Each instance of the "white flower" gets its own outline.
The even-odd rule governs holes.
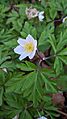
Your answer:
[[[40,21],[43,21],[44,17],[43,13],[44,15],[44,11],[42,11],[38,13],[38,17]]]
[[[37,119],[47,119],[47,118],[43,116],[39,118]]]
[[[67,16],[65,18],[64,17],[62,21],[64,24],[65,20],[67,20]]]
[[[20,54],[19,60],[21,60],[27,57],[27,56],[31,59],[34,57],[37,49],[37,40],[36,40],[29,34],[26,38],[26,40],[21,38],[19,38],[17,42],[18,42],[19,45],[14,49],[14,52],[18,54]]]
[[[38,16],[38,10],[35,8],[29,7],[31,8],[26,8],[26,14],[28,18],[29,19],[30,19],[34,18]]]

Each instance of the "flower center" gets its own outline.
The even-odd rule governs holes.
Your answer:
[[[31,52],[34,50],[34,47],[32,42],[28,43],[26,43],[24,47],[25,51],[30,53]]]

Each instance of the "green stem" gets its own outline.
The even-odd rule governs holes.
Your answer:
[[[50,59],[57,56],[55,55],[51,55],[53,56],[45,57],[42,59],[44,60]]]

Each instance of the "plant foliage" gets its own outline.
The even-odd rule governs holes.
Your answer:
[[[0,0],[0,118],[5,119],[11,119],[15,116],[19,114],[19,119],[36,119],[41,115],[46,115],[46,117],[51,119],[55,119],[57,115],[57,109],[58,109],[52,102],[51,98],[52,94],[57,93],[60,91],[66,91],[67,89],[67,71],[66,73],[67,67],[67,22],[66,20],[63,24],[62,19],[67,15],[67,1],[65,0],[47,0],[35,1],[34,4],[31,4],[32,1],[33,0],[21,0],[23,1],[17,0],[11,0],[13,1],[7,0]],[[31,34],[36,40],[37,38],[38,46],[38,53],[36,53],[36,55],[34,59],[30,60],[27,58],[19,62],[18,55],[14,53],[14,49],[17,45],[17,39],[20,37],[25,39],[28,34]],[[45,18],[44,18],[43,22],[41,22],[36,18],[29,20],[28,19],[25,12],[26,8],[31,6],[32,5],[33,8],[35,8],[40,11],[44,11]],[[42,58],[42,55],[44,55],[45,59],[43,62]],[[6,69],[6,72],[3,70]]]

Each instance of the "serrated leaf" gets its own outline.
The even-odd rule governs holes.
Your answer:
[[[49,40],[48,41],[51,45],[54,51],[55,54],[56,52],[56,41],[54,36],[52,35],[53,36],[49,36]]]
[[[28,61],[23,62],[25,63],[17,64],[17,68],[18,68],[24,71],[32,71],[36,69],[36,65]]]
[[[57,52],[61,50],[62,50],[62,49],[67,43],[67,31],[65,31],[63,35],[61,31],[60,36],[60,41],[58,38],[59,41],[57,45]]]
[[[67,48],[63,49],[60,53],[57,54],[60,55],[67,55]]]
[[[21,32],[21,36],[25,38],[26,38],[28,34],[31,34],[36,40],[37,33],[36,28],[31,25],[30,23],[26,22],[25,21],[24,27]]]
[[[25,111],[21,112],[20,117],[19,119],[32,119],[31,115],[30,114],[27,110],[23,110]]]
[[[23,82],[22,78],[23,80],[23,73],[21,74],[16,75],[18,74],[14,74],[14,76],[6,82],[5,86],[6,88],[6,92],[18,92],[18,94],[22,86]]]
[[[54,64],[54,68],[55,70],[57,75],[58,75],[62,72],[63,68],[63,66],[61,60],[57,57],[56,56]]]
[[[55,88],[54,87],[56,84],[53,82],[51,82],[51,80],[48,80],[50,79],[45,76],[45,73],[41,73],[42,80],[44,81],[45,85],[45,91],[48,93],[52,92],[50,93],[57,92]],[[53,85],[54,85],[54,86],[53,86]]]
[[[67,65],[67,56],[59,56],[59,59]]]

